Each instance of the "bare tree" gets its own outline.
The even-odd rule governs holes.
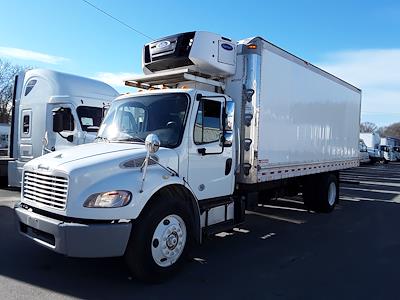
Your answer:
[[[360,124],[360,132],[363,133],[372,133],[377,131],[378,130],[378,126],[375,124],[371,122],[364,122]]]
[[[29,69],[26,67],[14,64],[6,60],[2,60],[0,57],[0,123],[8,123],[10,120],[10,116],[11,110],[13,89],[14,79],[17,74],[22,71]]]
[[[380,128],[382,138],[383,137],[391,137],[400,138],[400,122],[396,122],[398,123],[394,123],[386,127]]]

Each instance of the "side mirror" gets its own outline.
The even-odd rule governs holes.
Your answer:
[[[233,132],[225,132],[223,140],[223,143],[224,147],[232,147],[233,141]]]
[[[225,147],[232,147],[233,140],[234,136],[233,132],[234,126],[234,119],[235,103],[232,101],[227,101],[225,109],[225,118],[224,131],[224,135],[222,140],[224,148]]]
[[[60,111],[56,111],[53,115],[53,131],[58,133],[63,131],[63,115]]]
[[[53,131],[59,133],[63,131],[72,131],[74,130],[74,126],[73,117],[71,111],[71,109],[67,108],[61,108],[56,111],[53,112]]]

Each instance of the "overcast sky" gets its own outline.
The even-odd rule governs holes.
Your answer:
[[[374,122],[381,126],[400,121],[400,1],[250,1],[211,1],[207,0],[197,1],[124,1],[88,0],[95,5],[149,36],[155,38],[186,31],[203,30],[220,33],[237,40],[253,36],[261,36],[283,48],[363,89],[362,120]],[[122,86],[122,79],[141,72],[141,48],[149,39],[127,28],[96,10],[81,0],[62,1],[44,0],[33,1],[15,0],[11,1],[1,0],[0,24],[0,57],[21,64],[48,68],[103,80],[113,85],[122,93],[128,90]]]

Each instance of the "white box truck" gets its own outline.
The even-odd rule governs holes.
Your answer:
[[[96,142],[49,154],[31,161],[24,166],[22,199],[15,209],[21,233],[41,245],[64,255],[78,257],[94,257],[125,256],[127,264],[135,277],[151,281],[167,278],[175,272],[192,246],[201,242],[203,236],[231,229],[245,220],[245,209],[253,209],[262,198],[258,195],[266,190],[289,194],[302,192],[305,205],[312,211],[331,212],[339,198],[339,170],[358,166],[361,90],[258,37],[235,42],[218,34],[197,31],[179,34],[160,39],[145,45],[143,52],[143,68],[146,75],[126,81],[127,85],[142,88],[138,92],[120,97],[114,100],[100,128]]]
[[[21,187],[22,171],[24,164],[34,158],[52,151],[64,149],[81,144],[93,141],[102,120],[104,108],[109,105],[112,100],[120,94],[106,83],[92,79],[45,69],[33,69],[17,75],[15,79],[12,112],[9,152],[9,157],[2,157],[1,173],[4,177],[8,175],[8,185],[12,187]],[[53,130],[55,120],[61,113],[65,115],[64,122],[65,128],[61,133]]]
[[[383,159],[382,154],[380,149],[380,145],[381,139],[378,133],[374,132],[372,133],[360,133],[360,139],[362,139],[366,145],[367,149],[371,162],[372,163],[380,162]]]

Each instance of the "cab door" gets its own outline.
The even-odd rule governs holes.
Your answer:
[[[225,105],[226,101],[224,95],[218,96],[213,95],[209,97],[205,96],[195,102],[194,104],[190,127],[192,132],[189,135],[189,141],[188,182],[191,188],[199,200],[225,196],[233,194],[234,182],[234,170],[232,152],[233,147],[224,147],[223,142],[223,133]]]

